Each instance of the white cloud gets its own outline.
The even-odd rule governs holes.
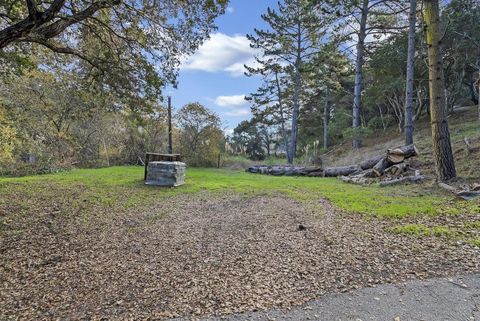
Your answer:
[[[244,106],[246,103],[245,99],[245,95],[241,94],[243,95],[220,96],[219,96],[214,100],[215,104],[221,107],[235,107]]]
[[[235,11],[234,7],[228,6],[226,10],[228,13],[234,13]]]
[[[239,109],[233,110],[229,112],[226,112],[225,114],[226,116],[237,117],[250,115],[250,110],[246,108],[243,108]]]
[[[233,76],[241,76],[245,72],[243,64],[252,64],[257,50],[250,47],[250,42],[244,35],[237,35],[231,36],[221,33],[215,33],[191,56],[186,58],[182,64],[181,70],[197,70],[209,72],[215,72],[224,71],[229,73]]]

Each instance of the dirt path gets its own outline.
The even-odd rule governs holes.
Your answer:
[[[87,227],[58,215],[51,216],[48,224],[36,224],[27,234],[14,233],[6,234],[0,247],[1,258],[0,275],[1,286],[0,303],[0,319],[17,316],[33,319],[45,318],[96,319],[103,317],[117,319],[166,318],[190,316],[220,315],[275,308],[286,308],[299,305],[329,293],[344,292],[363,287],[418,278],[459,274],[480,270],[480,250],[471,246],[441,243],[436,239],[413,239],[385,233],[387,222],[338,213],[327,202],[302,203],[280,196],[265,196],[245,197],[228,193],[221,197],[204,194],[178,196],[143,213],[119,213],[107,226]]]

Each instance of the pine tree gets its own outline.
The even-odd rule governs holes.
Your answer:
[[[338,16],[337,32],[346,43],[354,41],[356,49],[354,53],[355,57],[355,78],[354,97],[352,117],[352,125],[355,134],[361,126],[362,100],[362,93],[364,89],[363,70],[367,45],[371,47],[374,45],[374,41],[386,35],[390,35],[402,28],[397,22],[397,16],[405,11],[404,2],[399,0],[330,0],[328,12]],[[360,148],[361,144],[360,138],[356,135],[353,140],[352,145],[354,149]],[[372,40],[367,42],[369,35]]]
[[[415,62],[415,49],[416,27],[417,0],[410,0],[409,26],[408,37],[408,51],[407,64],[406,87],[405,112],[405,144],[408,145],[413,144],[413,137],[414,127],[413,123],[414,95],[414,84]]]
[[[269,8],[266,14],[262,15],[262,19],[269,25],[269,30],[261,30],[255,29],[255,36],[251,35],[246,36],[251,42],[251,46],[262,51],[262,57],[256,60],[261,64],[265,64],[265,60],[283,67],[281,72],[290,76],[293,89],[293,103],[291,125],[291,134],[287,156],[291,165],[295,156],[297,144],[299,110],[303,93],[302,86],[305,63],[309,61],[322,45],[328,24],[319,10],[320,4],[315,4],[311,1],[305,0],[286,0],[279,4],[278,10],[273,10]]]
[[[456,177],[456,172],[452,150],[447,118],[443,61],[440,47],[441,42],[439,4],[439,0],[424,0],[424,15],[426,27],[426,36],[428,56],[429,74],[430,102],[430,110],[433,146],[433,154],[436,166],[437,174],[440,180],[446,181]]]

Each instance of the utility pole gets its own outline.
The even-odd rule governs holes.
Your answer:
[[[172,113],[171,98],[172,97],[168,96],[168,152],[169,154],[173,154],[172,139]]]

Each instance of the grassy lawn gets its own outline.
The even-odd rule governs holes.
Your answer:
[[[186,185],[176,188],[161,188],[143,185],[143,167],[113,167],[100,169],[84,169],[54,174],[17,178],[0,178],[0,271],[6,291],[0,291],[0,319],[48,319],[55,315],[62,319],[127,319],[130,315],[161,318],[238,312],[302,304],[323,295],[379,284],[404,281],[414,276],[420,278],[477,272],[480,265],[480,202],[458,201],[426,184],[381,188],[374,186],[365,187],[347,184],[337,179],[300,177],[277,177],[251,174],[240,171],[188,168]],[[322,200],[327,198],[340,212]]]
[[[464,211],[480,211],[479,202],[455,202],[440,192],[422,185],[416,185],[381,188],[374,186],[359,186],[346,184],[334,178],[282,177],[249,174],[240,171],[188,168],[186,185],[175,188],[161,188],[144,185],[142,180],[143,174],[143,167],[125,166],[96,169],[81,169],[63,173],[15,178],[0,178],[0,195],[2,204],[11,201],[10,195],[22,193],[34,198],[54,197],[52,193],[59,189],[64,189],[74,192],[74,196],[95,205],[119,206],[126,207],[148,204],[161,198],[183,193],[195,193],[206,191],[216,193],[231,191],[247,195],[280,193],[298,200],[312,200],[323,197],[347,212],[368,214],[379,217],[398,218],[414,215],[458,214]]]
[[[56,203],[59,207],[81,211],[83,220],[87,223],[89,216],[145,208],[174,195],[181,194],[205,192],[216,193],[235,192],[246,196],[258,194],[268,195],[281,194],[300,201],[308,201],[325,198],[344,211],[354,214],[358,213],[377,218],[398,219],[398,224],[404,219],[415,217],[421,218],[467,215],[477,217],[480,212],[480,201],[471,202],[457,201],[426,184],[381,188],[374,186],[361,186],[346,184],[334,178],[277,177],[251,174],[239,171],[188,168],[186,185],[176,188],[161,188],[143,185],[143,167],[126,166],[97,169],[81,169],[55,174],[15,178],[0,178],[0,211],[10,211],[9,215],[0,215],[1,225],[4,230],[17,218],[29,214],[41,204],[46,207]],[[436,227],[437,233],[430,233],[427,227],[410,225],[400,225],[391,232],[415,235],[461,236],[461,233],[443,233]],[[478,220],[466,223],[478,231]],[[478,238],[473,241],[478,243]]]

